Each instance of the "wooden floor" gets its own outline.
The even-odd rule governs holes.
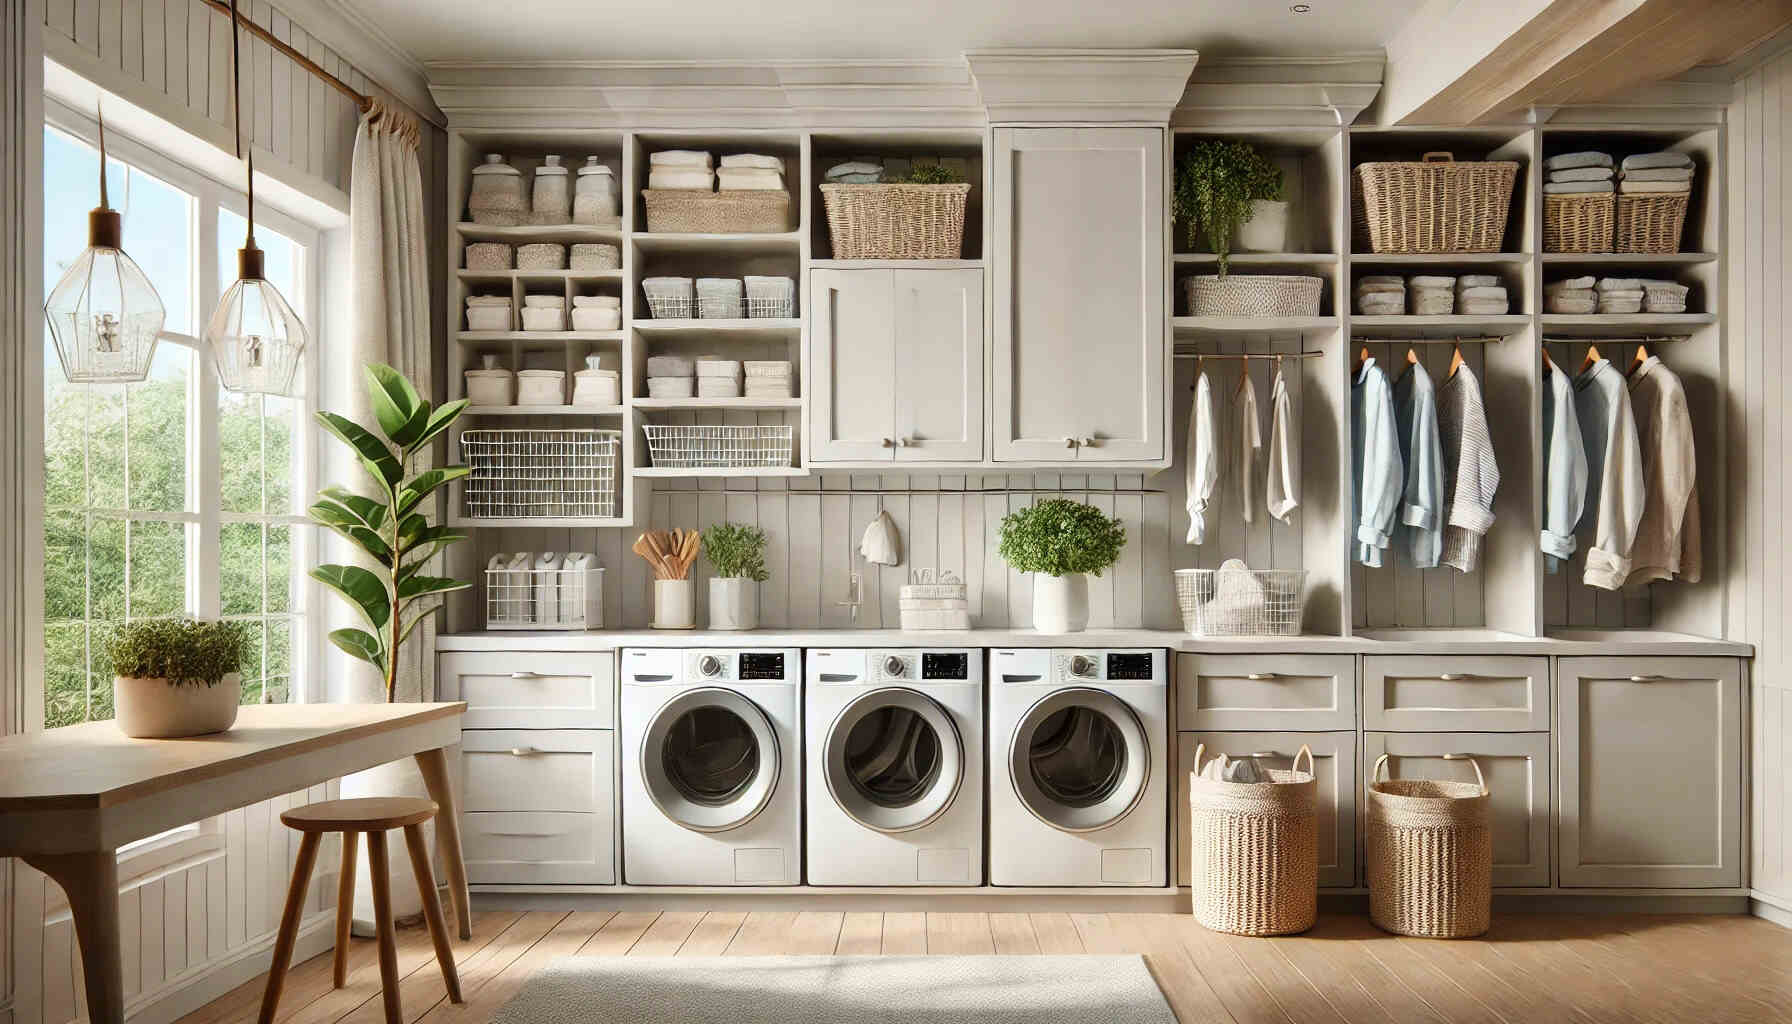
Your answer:
[[[1432,941],[1390,937],[1357,916],[1328,916],[1304,936],[1249,940],[1206,932],[1187,916],[1166,914],[731,912],[625,912],[476,913],[472,940],[455,944],[466,1004],[448,1004],[422,929],[400,932],[399,957],[403,1003],[409,1022],[485,1022],[541,967],[568,955],[686,956],[796,954],[1143,953],[1181,1021],[1286,1024],[1313,1022],[1448,1022],[1576,1024],[1792,1020],[1792,931],[1749,917],[1502,915],[1489,935],[1470,941]],[[371,940],[355,940],[348,987],[332,991],[328,954],[293,968],[279,1019],[310,1024],[382,1021],[377,965]],[[188,1024],[254,1020],[263,982],[258,978],[183,1019]]]

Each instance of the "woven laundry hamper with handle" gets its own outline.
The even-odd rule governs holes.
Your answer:
[[[1204,745],[1197,746],[1190,782],[1192,908],[1198,923],[1213,931],[1256,936],[1289,934],[1308,930],[1316,921],[1317,879],[1317,787],[1310,749],[1303,745],[1288,769],[1265,769],[1269,782],[1243,783],[1206,779],[1199,776]],[[1307,768],[1298,768],[1304,757]]]
[[[1376,926],[1396,934],[1436,938],[1466,938],[1484,934],[1490,923],[1492,849],[1489,794],[1479,764],[1465,755],[1446,755],[1446,760],[1467,760],[1476,773],[1477,783],[1380,778],[1390,755],[1382,754],[1373,768],[1368,796],[1369,818],[1366,847],[1371,919]]]

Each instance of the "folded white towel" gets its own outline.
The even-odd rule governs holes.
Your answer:
[[[1627,178],[1620,183],[1619,192],[1626,194],[1668,194],[1689,193],[1691,181],[1664,181],[1636,180]]]
[[[1560,280],[1546,284],[1545,288],[1546,292],[1568,289],[1575,290],[1595,288],[1596,278],[1590,275],[1578,277]]]
[[[678,150],[665,150],[652,153],[650,159],[650,166],[685,167],[693,167],[708,169],[712,167],[712,154],[706,151]]]
[[[1627,172],[1632,170],[1671,167],[1681,167],[1690,168],[1694,166],[1692,158],[1687,153],[1664,151],[1651,153],[1635,154],[1624,158],[1621,165],[1623,170]]]
[[[1661,168],[1642,168],[1625,171],[1622,176],[1626,181],[1690,181],[1695,173],[1692,167],[1663,167]]]
[[[1393,284],[1404,285],[1404,278],[1397,275],[1363,275],[1358,281],[1364,283]]]
[[[1373,283],[1365,281],[1358,283],[1355,289],[1356,294],[1360,295],[1371,294],[1403,294],[1406,288],[1402,285],[1397,283]]]
[[[1544,163],[1545,168],[1550,171],[1588,167],[1612,167],[1613,159],[1609,154],[1595,151],[1580,151],[1547,158]]]
[[[722,156],[718,165],[722,168],[755,168],[770,169],[781,173],[784,169],[784,162],[780,157],[760,154],[734,154]]]
[[[660,356],[649,356],[647,362],[647,373],[649,377],[658,378],[691,377],[694,373],[694,361],[688,356],[662,355]]]
[[[1585,299],[1556,296],[1550,296],[1546,298],[1546,311],[1561,314],[1588,314],[1593,312],[1595,308],[1595,301],[1590,298]]]
[[[824,177],[830,181],[850,175],[871,174],[881,174],[883,169],[880,164],[867,161],[849,161],[831,166],[825,173]]]
[[[648,189],[653,190],[714,191],[715,173],[707,169],[693,168],[664,169],[650,171]]]
[[[724,191],[760,191],[783,190],[785,186],[782,173],[775,170],[755,168],[730,168],[724,167],[717,172],[718,189]]]
[[[1477,286],[1457,290],[1458,299],[1493,299],[1503,301],[1507,298],[1507,291],[1504,287],[1492,286]]]
[[[1408,279],[1408,287],[1423,288],[1449,288],[1455,285],[1456,280],[1455,276],[1431,275],[1416,275]]]
[[[1623,291],[1621,292],[1639,291],[1645,287],[1643,279],[1633,278],[1601,277],[1595,284],[1596,290],[1602,292]]]
[[[1446,315],[1451,313],[1454,307],[1454,296],[1448,291],[1421,291],[1414,292],[1409,301],[1409,311],[1415,315]]]
[[[1598,181],[1596,182],[1551,182],[1544,185],[1545,194],[1559,195],[1592,194],[1612,193],[1614,189],[1612,181]]]
[[[1505,315],[1509,310],[1508,300],[1503,299],[1476,299],[1458,301],[1456,311],[1458,315],[1491,316]]]
[[[1610,180],[1614,175],[1613,169],[1608,167],[1589,167],[1549,171],[1548,182],[1595,181]]]
[[[1501,279],[1496,275],[1463,275],[1457,278],[1457,287],[1459,291],[1472,288],[1489,287],[1504,287]]]

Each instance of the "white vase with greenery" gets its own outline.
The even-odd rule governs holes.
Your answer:
[[[107,639],[106,650],[115,674],[114,695],[117,728],[128,737],[164,739],[212,734],[228,730],[236,720],[241,697],[240,668],[245,635],[242,625],[236,622],[146,619],[122,625]]]
[[[722,522],[702,532],[702,548],[715,570],[709,582],[709,626],[713,630],[743,631],[757,628],[759,613],[759,584],[769,577],[764,564],[764,549],[768,539],[763,531],[753,526]]]
[[[1043,633],[1075,633],[1087,628],[1088,618],[1087,574],[1098,575],[1116,562],[1127,538],[1121,521],[1088,505],[1063,499],[1051,499],[1011,513],[1002,520],[999,552],[1007,563],[1018,571],[1034,574],[1033,629]]]
[[[1287,208],[1283,200],[1283,172],[1274,162],[1245,141],[1206,139],[1194,142],[1178,162],[1172,199],[1173,218],[1184,226],[1186,243],[1194,250],[1204,237],[1208,251],[1216,255],[1217,271],[1222,278],[1229,272],[1229,255],[1234,244],[1249,251],[1279,251],[1286,243]],[[1261,214],[1268,219],[1247,237],[1242,230]],[[1279,212],[1280,232],[1275,222]],[[1278,208],[1261,204],[1280,204]]]

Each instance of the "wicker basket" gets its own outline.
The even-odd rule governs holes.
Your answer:
[[[1197,921],[1210,930],[1243,935],[1279,935],[1306,931],[1316,921],[1317,877],[1317,787],[1310,749],[1303,744],[1289,769],[1266,769],[1269,782],[1237,783],[1202,778],[1199,773],[1204,746],[1198,744],[1190,779],[1190,805],[1192,910]],[[1297,767],[1304,755],[1308,766],[1304,772]]]
[[[1479,764],[1463,755],[1449,755],[1449,759],[1467,759],[1476,773],[1477,784],[1447,781],[1380,779],[1389,755],[1382,754],[1371,775],[1366,853],[1371,919],[1378,927],[1396,934],[1437,938],[1467,938],[1485,933],[1490,923],[1492,853],[1489,794]]]
[[[1602,253],[1612,251],[1616,197],[1611,193],[1600,194],[1548,195],[1544,196],[1544,251],[1556,253]]]
[[[1680,251],[1680,240],[1689,205],[1690,193],[1620,195],[1616,203],[1616,226],[1614,251],[1624,253],[1675,253]]]
[[[961,254],[966,202],[970,184],[888,184],[821,184],[829,226],[833,259],[957,259]]]
[[[695,190],[642,190],[649,233],[774,233],[790,231],[790,195],[782,190],[741,190],[714,192]]]
[[[1184,279],[1189,315],[1221,317],[1285,317],[1318,315],[1323,285],[1323,278],[1289,275],[1234,274],[1225,276],[1199,275]]]
[[[1518,164],[1512,161],[1456,162],[1450,153],[1429,152],[1418,162],[1368,162],[1358,165],[1353,176],[1353,217],[1359,250],[1365,241],[1374,253],[1501,252]]]

